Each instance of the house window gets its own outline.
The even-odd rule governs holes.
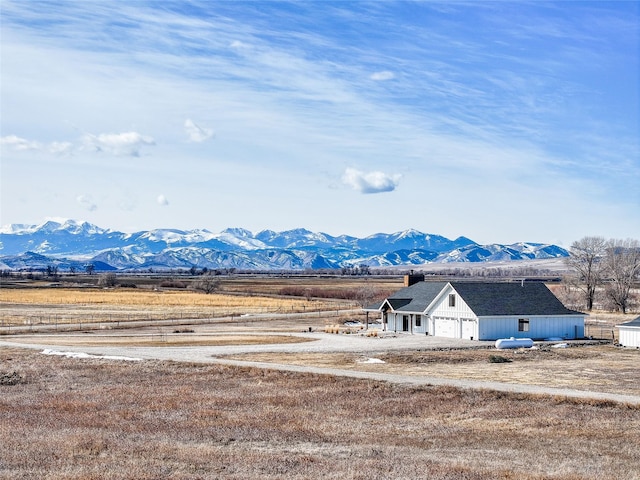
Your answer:
[[[518,331],[521,332],[528,332],[529,330],[529,320],[527,319],[519,319],[518,322]]]
[[[455,307],[456,303],[456,295],[454,294],[449,294],[449,307]]]
[[[415,320],[415,325],[416,327],[420,327],[421,325],[421,315],[416,315]]]

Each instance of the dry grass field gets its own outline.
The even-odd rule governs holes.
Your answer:
[[[640,480],[640,407],[601,401],[437,387],[411,387],[367,380],[260,369],[145,360],[136,362],[51,356],[11,347],[0,347],[0,479],[316,479],[543,479],[566,480],[605,479]],[[304,312],[350,308],[354,302],[322,300],[306,295],[286,298],[274,280],[243,279],[224,285],[224,291],[210,295],[183,290],[66,288],[0,289],[2,322],[48,321],[122,321],[137,319],[196,318],[235,315],[235,319],[191,328],[149,326],[135,330],[51,336],[27,336],[32,343],[99,346],[215,346],[297,342],[305,340],[287,334],[359,317],[353,315],[328,319],[317,317],[263,319],[246,314]],[[467,350],[419,351],[384,350],[384,339],[370,339],[382,348],[371,355],[385,363],[368,364],[361,353],[260,353],[237,355],[237,359],[395,373],[490,380],[640,395],[639,370],[640,351],[605,346],[523,351]],[[362,281],[348,279],[337,286],[324,279],[307,279],[301,291],[359,288]],[[601,313],[593,319],[594,329],[607,332],[627,318]],[[490,355],[500,355],[511,362],[490,363]]]
[[[89,323],[106,322],[123,322],[135,320],[154,320],[204,318],[270,313],[293,313],[352,308],[356,304],[352,301],[336,301],[320,299],[293,298],[215,293],[210,295],[184,290],[118,289],[47,288],[24,288],[18,289],[0,288],[0,308],[2,312],[2,325]]]
[[[364,287],[370,288],[381,293],[382,298],[403,287],[403,278],[399,275],[394,277],[376,276],[365,277],[357,276],[305,276],[296,275],[292,276],[238,276],[221,280],[221,290],[229,292],[278,295],[298,291],[304,296],[306,293],[324,297],[344,298],[354,296],[356,292]]]
[[[289,344],[310,342],[312,339],[287,335],[262,335],[258,334],[252,335],[243,334],[239,335],[230,333],[211,335],[176,334],[159,331],[154,333],[130,335],[107,335],[103,336],[85,335],[67,335],[23,336],[17,337],[18,341],[24,341],[30,344],[40,344],[50,346],[66,346],[70,345],[88,347],[181,347],[220,346]],[[16,340],[15,336],[9,340]]]
[[[617,404],[436,387],[412,388],[370,381],[243,368],[149,361],[132,362],[52,357],[30,351],[2,348],[0,358],[0,479],[307,479],[311,478],[358,479],[605,479],[640,479],[640,409]]]
[[[355,353],[255,353],[227,357],[238,360],[312,366],[404,375],[410,375],[500,382],[633,395],[640,396],[640,351],[604,345],[579,347],[565,349],[545,348],[538,350],[519,350],[472,349],[437,351],[381,351],[368,357]],[[492,363],[496,356],[508,361],[503,363]],[[367,362],[371,358],[385,363]]]

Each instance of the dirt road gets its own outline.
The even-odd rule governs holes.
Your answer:
[[[58,352],[80,352],[94,355],[185,362],[210,363],[349,377],[411,385],[440,385],[466,389],[485,389],[508,392],[557,396],[582,399],[588,398],[640,405],[640,396],[523,384],[418,375],[409,375],[313,366],[234,360],[222,357],[229,355],[272,352],[305,353],[349,352],[366,354],[372,356],[377,352],[397,350],[436,349],[458,347],[478,347],[482,342],[410,335],[385,338],[373,338],[354,335],[335,335],[320,333],[295,333],[290,335],[311,339],[316,341],[292,344],[239,345],[223,346],[161,347],[121,346],[75,346],[73,337],[68,337],[65,346],[53,341],[48,345],[46,335],[32,336],[18,336],[0,340],[0,345],[37,349],[51,349]]]

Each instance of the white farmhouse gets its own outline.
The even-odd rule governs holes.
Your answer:
[[[630,321],[616,326],[619,330],[619,341],[620,345],[627,347],[631,347],[640,348],[640,317]]]
[[[380,312],[384,330],[475,340],[493,340],[510,337],[540,339],[550,338],[575,339],[584,337],[584,322],[585,314],[567,309],[542,282],[438,282],[418,281],[396,292],[379,304],[364,308],[369,312]]]

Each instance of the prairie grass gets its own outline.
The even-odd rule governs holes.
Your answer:
[[[249,296],[222,294],[205,294],[187,291],[160,290],[156,291],[137,289],[73,289],[51,288],[34,288],[32,289],[0,289],[0,302],[24,304],[83,305],[114,305],[179,306],[224,307],[232,306],[252,308],[256,307],[277,309],[298,308],[302,311],[303,307],[327,305],[335,306],[335,302],[316,301],[303,299],[279,298],[264,296]]]
[[[498,353],[503,362],[492,362],[492,357],[498,356],[495,349],[480,349],[409,351],[393,351],[367,352],[367,358],[375,357],[385,363],[373,363],[363,362],[363,355],[358,353],[250,353],[228,356],[228,358],[238,360],[370,371],[379,373],[464,379],[534,385],[640,396],[639,368],[640,350],[616,348],[610,345],[602,345],[559,349],[549,348],[538,350],[503,350]]]
[[[634,480],[640,471],[640,409],[605,402],[581,401],[481,391],[463,391],[451,388],[415,388],[361,380],[243,368],[150,361],[132,362],[70,359],[5,348],[0,350],[0,371],[14,371],[23,380],[18,384],[0,386],[0,478],[5,479],[255,479],[312,478],[345,479],[549,479],[562,480],[599,479]]]
[[[96,336],[92,335],[64,336],[46,335],[42,336],[32,335],[23,338],[32,344],[53,345],[93,346],[162,347],[169,347],[220,346],[254,345],[285,344],[303,343],[315,341],[309,338],[287,335],[242,335],[226,334],[204,335],[192,335],[174,334],[160,331],[155,333],[134,335],[102,335]]]
[[[89,323],[140,320],[205,318],[251,314],[310,312],[343,308],[353,308],[353,302],[294,298],[277,298],[266,296],[245,296],[237,294],[205,294],[188,291],[156,291],[145,289],[92,289],[42,288],[4,289],[0,290],[0,305],[3,325],[42,324]]]
[[[274,294],[278,295],[283,294],[303,296],[311,295],[326,298],[351,298],[354,291],[360,290],[365,287],[371,290],[378,296],[384,297],[403,287],[403,280],[401,276],[389,278],[374,276],[369,277],[347,276],[343,277],[303,276],[278,276],[272,277],[256,276],[244,278],[239,276],[221,279],[221,287],[224,291],[245,293]]]

